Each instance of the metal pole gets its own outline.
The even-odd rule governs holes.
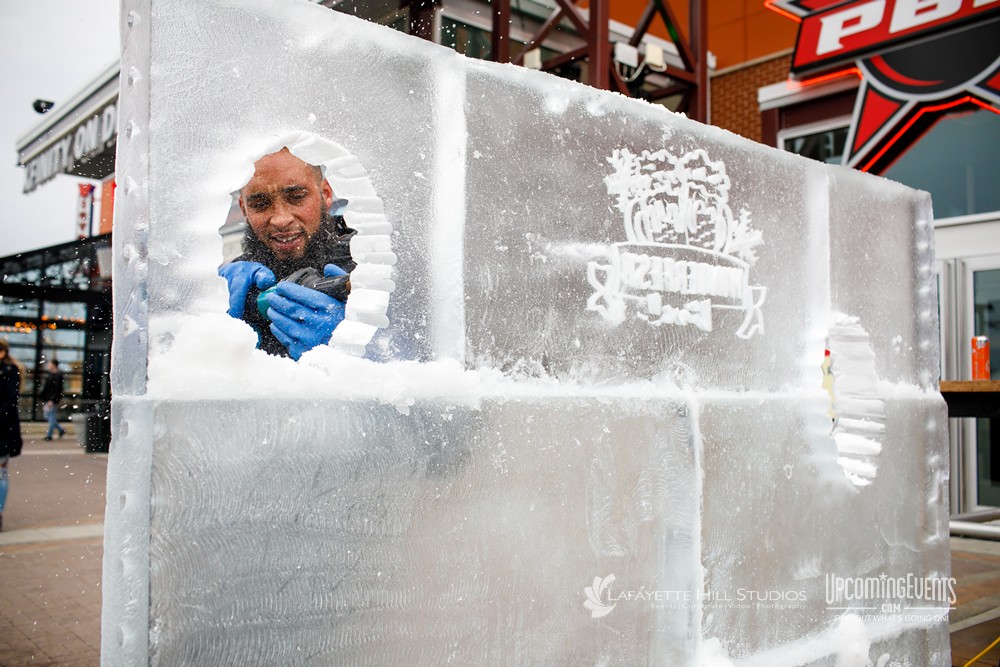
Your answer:
[[[988,525],[964,521],[950,521],[950,534],[954,536],[961,536],[1000,540],[1000,526]]]
[[[510,0],[492,0],[492,10],[491,57],[494,62],[506,63],[510,61],[509,33],[510,29]]]
[[[609,0],[591,0],[589,14],[589,33],[588,38],[590,43],[589,72],[590,85],[603,89],[609,89],[609,73],[611,64],[610,51],[609,22]]]
[[[951,521],[974,522],[985,522],[989,521],[1000,520],[1000,509],[991,509],[959,514],[951,515]]]
[[[37,407],[39,395],[44,345],[44,337],[42,324],[45,320],[46,314],[46,300],[39,298],[37,302],[38,304],[38,313],[36,321],[35,336],[35,349],[34,368],[32,374],[31,421],[37,420]],[[21,377],[22,384],[21,391],[23,394],[23,384],[27,378]]]
[[[405,3],[409,9],[409,34],[434,42],[439,41],[437,32],[439,27],[437,16],[440,5],[439,0],[409,0]]]
[[[707,0],[690,0],[690,44],[694,55],[695,81],[695,107],[692,112],[691,117],[706,124],[710,122],[708,104],[709,98],[708,89],[709,85],[707,55]]]

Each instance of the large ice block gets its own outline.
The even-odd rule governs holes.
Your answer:
[[[929,197],[884,180],[776,151],[645,103],[512,66],[481,62],[307,2],[256,0],[125,0],[115,242],[114,423],[106,523],[102,662],[107,665],[387,664],[948,665],[947,611],[953,591],[948,561],[946,415],[937,387],[937,332]],[[266,355],[249,325],[228,316],[219,229],[258,158],[284,147],[324,172],[357,235],[347,318],[330,341],[294,360]],[[832,390],[823,389],[824,351],[829,350]]]

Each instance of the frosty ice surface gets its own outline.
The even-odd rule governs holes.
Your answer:
[[[947,599],[929,599],[915,583],[948,578],[945,407],[936,391],[936,326],[930,203],[927,196],[866,175],[805,160],[675,116],[664,109],[514,67],[469,61],[445,49],[306,3],[125,1],[121,139],[115,253],[114,439],[109,479],[102,651],[103,664],[565,664],[774,665],[846,663],[943,664],[948,658]],[[361,290],[348,301],[348,328],[297,363],[257,352],[253,331],[227,315],[218,229],[256,157],[285,144],[325,165],[335,193],[348,199]],[[821,361],[831,349],[834,396],[822,389]]]

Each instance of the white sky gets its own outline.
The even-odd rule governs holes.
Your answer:
[[[0,6],[0,155],[0,198],[4,202],[3,219],[0,223],[0,256],[70,241],[76,237],[77,184],[89,182],[63,173],[28,194],[23,194],[24,170],[17,166],[16,141],[45,118],[32,110],[32,103],[39,98],[61,103],[66,101],[119,57],[118,0],[6,0]]]

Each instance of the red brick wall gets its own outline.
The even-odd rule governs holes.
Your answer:
[[[757,88],[787,80],[791,56],[786,54],[748,66],[736,68],[713,77],[711,81],[711,124],[731,131],[742,136],[763,143],[761,115],[757,100]]]

